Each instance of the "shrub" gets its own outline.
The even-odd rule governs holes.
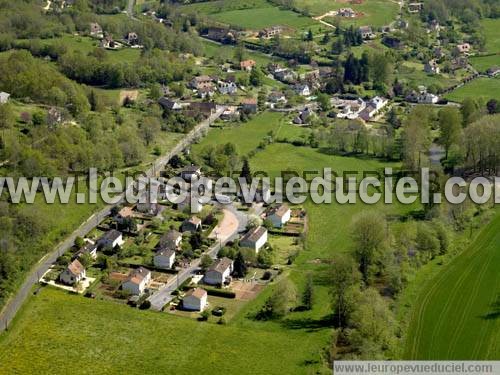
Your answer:
[[[272,276],[272,273],[269,271],[265,271],[262,277],[262,280],[270,280]]]
[[[236,294],[232,291],[222,289],[206,288],[204,289],[206,290],[208,295],[216,296],[226,298],[235,298],[236,296]]]
[[[225,314],[226,310],[226,308],[222,306],[218,306],[212,310],[212,315],[216,316],[220,316],[219,317]]]
[[[200,321],[207,321],[209,317],[210,314],[208,310],[203,310],[205,311],[202,311],[199,318],[197,319]]]

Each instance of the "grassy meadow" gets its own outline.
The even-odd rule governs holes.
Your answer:
[[[500,27],[500,19],[484,19],[480,22],[483,29],[484,34],[486,38],[486,45],[485,47],[487,52],[492,53],[500,53],[500,39],[498,36],[498,31]]]
[[[446,95],[446,98],[450,100],[460,102],[468,97],[481,98],[487,100],[491,99],[495,99],[500,100],[500,78],[479,78],[469,83]]]
[[[354,19],[342,19],[345,24],[380,26],[387,25],[395,19],[399,11],[399,7],[395,2],[388,0],[364,0],[362,4],[351,4],[347,1],[331,0],[296,0],[296,5],[298,9],[307,10],[316,17],[330,11],[342,8],[349,7],[358,12],[363,13],[361,17]]]
[[[187,12],[195,12],[198,14],[204,14],[217,21],[226,24],[256,30],[275,25],[282,25],[297,29],[302,29],[318,23],[309,17],[303,16],[293,11],[281,9],[264,0],[252,0],[248,1],[240,0],[234,0],[230,2],[224,1],[203,2],[186,5],[180,8]]]
[[[84,54],[87,54],[93,51],[94,49],[99,47],[99,40],[85,36],[76,36],[67,34],[57,38],[45,39],[40,40],[41,44],[51,45],[64,45],[69,51],[78,51]],[[108,61],[115,63],[121,63],[125,62],[134,63],[140,56],[140,49],[134,49],[125,47],[117,50],[105,50]]]
[[[285,137],[291,139],[300,138],[307,130],[295,126],[288,123],[282,114],[274,112],[266,112],[255,117],[246,123],[228,125],[222,128],[217,128],[211,129],[208,135],[200,143],[193,145],[192,150],[195,155],[200,153],[205,146],[223,144],[228,142],[235,144],[237,150],[240,155],[246,155],[251,151],[256,149],[269,132],[274,131],[277,139]]]
[[[278,374],[282,373],[307,374],[314,369],[307,363],[319,361],[318,345],[327,345],[328,335],[304,330],[252,330],[230,325],[223,326],[171,315],[133,309],[124,305],[102,300],[91,300],[47,287],[29,301],[17,318],[9,334],[0,334],[0,373],[16,373],[29,374],[36,368],[38,373],[67,374],[67,363],[79,363],[83,366],[74,366],[71,371],[76,374],[94,373],[118,374],[135,372],[144,373],[165,373],[190,374],[194,372],[254,374],[259,373]]]
[[[480,72],[486,72],[490,67],[499,66],[500,66],[500,51],[498,54],[486,56],[480,56],[472,57],[470,58],[470,62],[473,67]]]
[[[499,245],[500,241],[500,213],[498,209],[495,218],[479,232],[466,250],[453,260],[443,271],[428,279],[414,305],[410,327],[407,336],[405,358],[423,360],[429,359],[484,360],[495,360],[500,356],[500,276],[498,272],[500,261]]]
[[[297,29],[305,28],[316,23],[317,22],[310,18],[289,10],[282,10],[276,7],[264,7],[262,8],[258,8],[242,10],[235,10],[211,15],[214,19],[225,24],[236,25],[248,29],[252,29],[256,30],[275,25],[282,25]]]

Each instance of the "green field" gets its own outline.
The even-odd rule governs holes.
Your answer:
[[[438,85],[444,88],[451,87],[458,84],[459,80],[451,78],[444,74],[432,75],[427,74],[423,69],[423,64],[411,62],[405,62],[398,66],[397,70],[394,74],[394,77],[397,77],[399,81],[403,81],[407,82],[410,86],[415,87],[419,85],[423,85],[427,86],[434,85]]]
[[[257,30],[275,25],[282,25],[297,29],[302,29],[319,23],[309,17],[303,16],[298,13],[288,10],[281,9],[264,0],[254,0],[248,1],[238,0],[234,0],[230,2],[224,1],[204,2],[187,5],[182,7],[184,11],[204,14],[217,21],[226,24],[251,29]]]
[[[47,45],[54,44],[63,44],[71,51],[78,51],[84,54],[87,54],[93,51],[94,49],[99,47],[99,40],[84,36],[64,35],[63,37],[41,40],[40,42]],[[140,49],[124,48],[117,50],[106,50],[106,54],[109,61],[119,63],[127,62],[132,63],[136,61],[140,56]]]
[[[232,25],[236,25],[244,28],[257,30],[275,25],[282,25],[298,29],[305,28],[316,23],[317,22],[308,17],[302,16],[292,11],[284,10],[274,7],[267,7],[263,8],[257,8],[253,9],[229,11],[211,15],[216,20],[220,22]]]
[[[500,19],[483,19],[481,22],[483,29],[484,34],[486,38],[486,48],[487,52],[492,53],[500,53],[500,37],[499,39],[498,34],[500,27]]]
[[[232,60],[234,57],[234,53],[235,47],[230,45],[223,45],[206,39],[200,38],[201,41],[204,47],[204,53],[206,57],[211,58],[220,58],[224,60]],[[249,50],[245,50],[245,57],[255,60],[258,65],[262,67],[267,66],[270,62],[282,61],[281,59],[269,56],[262,53],[257,52]]]
[[[230,142],[236,145],[237,150],[240,155],[245,155],[258,147],[260,143],[267,135],[270,131],[274,131],[277,138],[281,138],[288,137],[289,139],[300,138],[301,134],[305,132],[305,130],[293,125],[286,123],[281,113],[266,112],[255,117],[247,123],[230,125],[228,128],[217,129],[212,129],[207,137],[204,138],[199,144],[193,145],[193,150],[194,154],[199,154],[202,149],[209,145],[217,145]]]
[[[328,336],[323,333],[310,332],[305,330],[269,330],[269,325],[264,325],[265,329],[247,329],[230,325],[224,326],[208,323],[201,323],[191,319],[153,312],[145,312],[112,302],[88,299],[46,287],[41,293],[31,299],[17,318],[9,334],[0,335],[0,373],[20,373],[25,374],[38,373],[67,374],[69,363],[79,363],[70,370],[75,374],[104,373],[108,374],[139,373],[165,373],[190,374],[194,372],[225,373],[253,374],[257,373],[278,374],[284,373],[307,374],[312,368],[307,363],[319,360],[318,344],[327,345]]]
[[[450,100],[460,102],[468,97],[481,98],[487,100],[491,99],[495,99],[500,100],[500,78],[479,78],[463,86],[449,94],[446,95],[446,98]]]
[[[314,15],[321,15],[332,10],[348,7],[364,14],[360,17],[355,19],[343,19],[343,23],[347,24],[379,26],[387,25],[396,19],[400,7],[395,2],[388,0],[366,0],[361,4],[351,4],[345,1],[325,0],[296,0],[296,6],[300,9],[307,10]]]
[[[497,212],[495,219],[479,233],[469,247],[434,278],[429,279],[414,306],[407,338],[405,358],[422,360],[427,359],[437,360],[441,359],[472,360],[497,360],[500,355],[500,276],[498,272],[500,264],[500,213]]]
[[[484,72],[488,70],[488,68],[496,66],[500,66],[500,53],[495,55],[483,56],[471,57],[470,59],[470,63],[472,64],[474,68],[481,72]]]

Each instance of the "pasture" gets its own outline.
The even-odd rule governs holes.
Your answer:
[[[486,38],[486,45],[485,47],[487,52],[492,53],[500,53],[500,39],[498,36],[498,31],[500,28],[500,19],[484,19],[480,22],[483,29],[484,34]]]
[[[195,12],[198,14],[203,14],[215,20],[225,24],[256,30],[275,25],[282,25],[297,29],[302,29],[318,23],[309,17],[303,16],[298,13],[288,10],[281,9],[264,0],[252,0],[248,1],[240,0],[234,0],[230,2],[224,1],[203,2],[182,6],[181,9],[187,12]]]
[[[282,114],[273,112],[267,112],[254,117],[246,123],[241,124],[237,123],[233,123],[222,128],[217,128],[211,129],[207,136],[198,144],[192,146],[192,150],[195,155],[200,154],[204,147],[211,145],[217,145],[227,143],[233,143],[236,147],[238,153],[243,156],[256,149],[269,132],[273,131],[277,139],[286,137],[290,139],[299,138],[306,130],[287,123]]]
[[[299,14],[289,10],[282,10],[276,7],[265,7],[263,8],[259,8],[240,10],[229,11],[211,15],[211,17],[218,21],[226,24],[239,26],[248,29],[257,30],[275,25],[281,25],[290,27],[296,29],[302,29],[313,25],[317,22],[310,18]]]
[[[472,57],[470,58],[470,62],[474,68],[480,72],[486,72],[490,67],[499,66],[500,66],[500,51],[498,54],[486,56],[478,56]]]
[[[479,78],[469,83],[446,95],[446,98],[453,101],[460,102],[468,97],[481,98],[485,100],[494,99],[500,100],[500,78]]]
[[[405,359],[423,360],[427,359],[438,360],[491,360],[498,359],[500,351],[500,276],[498,272],[500,261],[499,245],[500,241],[500,212],[497,211],[495,218],[475,236],[469,247],[434,277],[427,280],[414,305],[406,342]]]
[[[396,19],[400,7],[395,2],[388,0],[365,0],[360,4],[352,4],[346,0],[296,0],[296,8],[310,12],[313,16],[319,16],[333,10],[349,7],[358,12],[362,13],[362,16],[352,19],[341,18],[343,24],[351,25],[352,24],[359,26],[365,25],[378,26],[387,25]]]
[[[67,363],[81,363],[71,369],[74,374],[102,373],[111,374],[134,373],[165,373],[190,374],[194,372],[254,374],[258,373],[279,374],[283,373],[306,374],[322,370],[320,364],[320,349],[327,345],[329,336],[322,332],[312,332],[305,330],[276,330],[259,329],[249,330],[242,327],[201,322],[169,314],[137,310],[121,304],[103,300],[91,300],[47,287],[29,301],[15,321],[9,332],[0,336],[0,373],[31,373],[35,367],[38,373],[67,374]]]
[[[70,51],[74,52],[78,51],[86,55],[90,53],[95,49],[99,47],[99,41],[90,37],[82,36],[76,36],[67,34],[57,38],[39,40],[41,43],[47,45],[64,45]],[[139,59],[140,55],[140,49],[134,49],[125,47],[117,50],[105,50],[108,61],[115,63],[120,63],[127,62],[132,63]]]

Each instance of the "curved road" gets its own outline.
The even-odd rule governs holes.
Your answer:
[[[246,215],[244,218],[241,216],[234,213],[235,208],[230,204],[223,209],[224,217],[219,226],[217,236],[219,240],[204,253],[214,258],[215,258],[222,246],[235,237],[238,233],[239,229],[242,225],[246,226]],[[188,268],[181,269],[177,275],[171,279],[161,288],[150,296],[148,299],[151,303],[151,308],[154,310],[159,311],[169,302],[173,299],[172,293],[180,285],[190,277],[195,274],[199,267],[201,261],[201,257],[191,262]],[[234,208],[234,210],[229,208],[230,207]]]
[[[67,238],[56,247],[54,251],[46,255],[36,264],[14,296],[8,300],[6,304],[0,313],[0,332],[7,329],[10,323],[24,302],[30,294],[34,285],[38,283],[41,277],[60,256],[73,246],[76,237],[83,237],[100,223],[105,217],[109,215],[110,211],[113,206],[109,205],[94,214],[89,218],[76,230]],[[226,107],[220,106],[209,118],[201,122],[190,132],[167,154],[155,160],[150,168],[145,173],[147,177],[152,177],[156,175],[156,172],[162,170],[171,158],[175,155],[181,152],[208,129],[211,123],[220,117]],[[134,190],[135,184],[130,184],[126,190],[128,192]],[[126,198],[123,192],[121,202]]]

